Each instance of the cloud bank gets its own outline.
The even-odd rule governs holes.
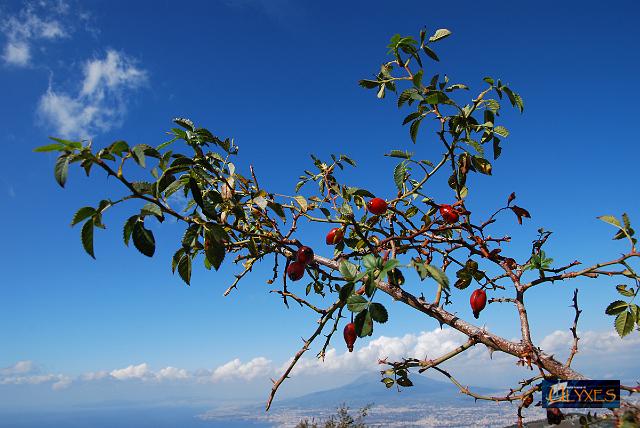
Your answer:
[[[216,384],[228,382],[245,382],[265,380],[280,376],[291,360],[278,364],[261,355],[246,362],[237,358],[210,369],[189,370],[170,366],[154,370],[147,363],[133,364],[126,367],[85,373],[75,377],[63,374],[46,373],[32,361],[20,361],[11,366],[0,369],[0,385],[49,384],[53,390],[62,390],[76,383],[110,382],[142,382],[156,384],[168,382],[190,382],[200,384]],[[293,377],[320,376],[330,374],[337,378],[343,375],[380,370],[379,360],[397,361],[404,357],[435,358],[462,344],[467,338],[453,329],[445,328],[397,337],[380,337],[370,341],[366,346],[359,347],[352,353],[331,348],[327,352],[324,361],[309,356],[300,360],[291,374]],[[606,374],[613,378],[636,376],[634,363],[626,357],[636,355],[640,348],[640,338],[637,334],[621,340],[614,331],[586,331],[580,333],[580,350],[575,362],[582,360],[582,368],[591,369],[607,366],[610,370]],[[490,354],[484,346],[478,345],[446,363],[449,370],[466,373],[471,381],[480,385],[489,378],[508,371],[516,375],[526,376],[522,369],[515,366],[515,358],[501,353]],[[539,345],[546,351],[561,356],[571,347],[572,339],[571,333],[557,330],[543,338]],[[626,373],[625,367],[632,371]]]

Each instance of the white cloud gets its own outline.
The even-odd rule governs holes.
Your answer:
[[[15,15],[4,17],[0,29],[6,38],[3,57],[5,63],[15,66],[28,66],[31,58],[31,44],[40,40],[53,40],[67,37],[68,33],[64,29],[69,27],[60,21],[68,11],[68,5],[61,0],[54,4],[50,2],[27,3],[23,9]]]
[[[159,380],[165,380],[165,379],[169,380],[186,379],[190,377],[189,373],[184,369],[180,369],[173,367],[169,366],[160,370],[156,374],[156,378]]]
[[[6,43],[4,50],[3,58],[7,63],[19,66],[25,66],[29,63],[30,57],[30,49],[28,44],[22,41],[10,41]]]
[[[108,50],[103,60],[98,58],[86,62],[83,67],[83,79],[81,88],[76,95],[55,91],[50,83],[48,90],[40,99],[38,110],[39,114],[47,123],[53,127],[59,136],[77,139],[88,138],[99,132],[104,132],[120,124],[126,112],[125,96],[129,90],[136,89],[147,82],[147,71],[138,68],[133,60],[122,52]]]
[[[12,375],[23,374],[32,372],[36,372],[36,368],[33,362],[28,360],[24,360],[18,362],[11,366],[0,369],[0,377],[10,376]]]
[[[578,336],[580,339],[578,343],[579,354],[587,354],[591,355],[607,353],[608,354],[618,352],[630,352],[631,350],[640,348],[640,335],[633,334],[621,339],[615,331],[612,330],[608,331],[588,331],[584,332],[578,331]],[[544,350],[550,353],[559,353],[568,354],[573,342],[573,335],[568,331],[556,330],[544,338],[540,343],[540,347]]]
[[[0,369],[0,385],[36,385],[46,383],[51,383],[52,389],[57,390],[63,389],[67,387],[72,383],[72,379],[68,376],[60,374],[43,374],[41,371],[32,361],[26,360],[18,362],[11,366]]]
[[[68,375],[43,373],[31,360],[20,361],[11,366],[0,369],[0,385],[38,384],[51,384],[51,389],[58,390],[67,388],[75,382],[97,382],[111,380],[125,382],[139,380],[152,383],[172,382],[215,383],[237,380],[248,382],[264,380],[281,376],[291,360],[276,365],[270,360],[261,356],[245,362],[237,358],[212,369],[202,369],[191,371],[181,368],[169,366],[154,371],[146,362],[109,371],[105,370],[85,373],[75,378]],[[356,349],[351,354],[342,347],[328,349],[324,361],[318,360],[311,355],[301,358],[291,374],[297,378],[302,378],[331,374],[333,378],[339,379],[341,375],[347,376],[365,372],[374,372],[386,366],[379,365],[379,360],[398,361],[404,357],[425,358],[436,358],[462,344],[467,339],[464,335],[450,328],[444,328],[396,337],[381,336],[365,344],[356,342]],[[575,360],[586,373],[607,378],[630,378],[626,374],[637,373],[634,356],[640,349],[640,336],[635,334],[621,340],[614,331],[580,331],[580,352]],[[514,380],[527,375],[522,368],[515,365],[516,359],[502,352],[491,355],[483,345],[476,345],[445,363],[446,368],[471,384],[506,387]],[[562,360],[561,352],[567,353],[572,341],[572,335],[566,331],[553,331],[539,342],[540,347]]]
[[[109,374],[113,377],[120,380],[131,379],[142,379],[149,376],[151,373],[147,364],[143,363],[135,366],[131,365],[125,368],[113,370]]]
[[[215,382],[215,381],[235,379],[251,380],[261,375],[268,376],[273,370],[271,365],[271,361],[263,357],[257,357],[244,364],[239,359],[235,359],[227,363],[216,368],[211,375],[211,380]]]

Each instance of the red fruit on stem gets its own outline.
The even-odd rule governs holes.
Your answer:
[[[329,245],[336,245],[342,242],[342,241],[344,237],[344,232],[339,228],[334,228],[330,230],[326,236],[326,244]]]
[[[440,205],[439,211],[445,222],[450,224],[455,223],[459,220],[459,213],[450,205],[445,205]]]
[[[299,262],[294,262],[290,263],[287,269],[287,274],[290,280],[293,281],[297,281],[301,279],[304,275],[305,269],[305,265]]]
[[[298,249],[296,256],[296,260],[302,264],[305,265],[309,264],[313,260],[314,256],[314,252],[313,251],[310,247],[307,246],[303,246]]]
[[[470,299],[470,303],[475,319],[479,318],[479,313],[485,308],[486,304],[487,297],[486,296],[486,292],[482,289],[476,289],[471,295]]]
[[[349,352],[353,352],[353,347],[356,340],[357,336],[355,329],[355,325],[354,323],[350,323],[345,326],[343,334]]]
[[[388,205],[386,201],[380,198],[373,198],[367,203],[367,207],[368,211],[375,215],[383,215],[387,210]]]

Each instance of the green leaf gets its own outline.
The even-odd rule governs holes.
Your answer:
[[[606,315],[616,315],[627,310],[628,306],[628,303],[620,300],[612,302],[605,310]]]
[[[95,209],[92,207],[86,206],[88,207],[83,207],[78,210],[74,215],[72,219],[71,226],[73,226],[84,220],[89,217],[90,217],[96,213]]]
[[[392,378],[388,377],[386,377],[380,380],[382,381],[380,382],[384,383],[387,388],[391,388],[394,384],[395,382]]]
[[[376,88],[378,87],[380,83],[378,81],[366,80],[361,80],[357,83],[362,87],[367,89],[371,89]]]
[[[633,297],[635,296],[635,292],[632,290],[626,288],[628,287],[624,284],[620,284],[616,286],[616,288],[619,293],[620,294],[626,297]]]
[[[190,285],[190,281],[192,269],[192,264],[191,257],[187,254],[183,254],[179,261],[178,260],[177,268],[179,275],[187,285]]]
[[[91,257],[95,259],[94,251],[93,246],[93,238],[94,226],[92,221],[89,220],[84,223],[81,233],[82,244],[85,250]]]
[[[439,58],[435,52],[427,46],[425,44],[422,48],[426,55],[428,56],[435,61],[439,61]]]
[[[494,129],[494,133],[498,134],[499,135],[504,138],[508,137],[509,135],[509,131],[503,126],[496,126]]]
[[[174,117],[173,122],[182,127],[192,132],[195,132],[195,127],[194,123],[190,120],[185,118],[175,118]]]
[[[366,309],[361,312],[357,314],[354,321],[356,332],[360,338],[372,335],[373,329],[373,323],[370,312]]]
[[[422,120],[423,119],[418,119],[411,123],[410,128],[410,136],[414,144],[416,141],[419,129],[420,124]]]
[[[623,337],[629,334],[633,329],[635,322],[635,318],[631,311],[626,311],[617,315],[615,322],[615,328],[619,335]]]
[[[50,145],[39,146],[32,151],[37,152],[45,152],[58,151],[62,150],[66,147],[65,146],[61,144],[48,144]]]
[[[438,29],[434,34],[434,35],[429,38],[429,42],[435,42],[443,39],[447,37],[453,33],[450,30],[446,29]]]
[[[137,163],[143,168],[147,167],[146,166],[145,150],[143,146],[141,145],[136,145],[131,149],[132,156],[136,162]]]
[[[296,195],[298,196],[294,196],[294,198],[299,205],[300,205],[302,212],[306,212],[308,208],[308,203],[305,197],[304,196]]]
[[[621,224],[617,218],[611,215],[605,215],[597,217],[597,218],[607,223],[622,229]]]
[[[125,223],[123,230],[123,237],[124,243],[128,246],[129,241],[132,234],[134,224],[137,222],[139,217],[135,215],[129,218]]]
[[[355,294],[347,297],[347,308],[352,312],[358,313],[364,310],[368,307],[369,303],[367,299],[360,295]]]
[[[147,215],[152,215],[159,219],[158,220],[162,221],[164,220],[164,216],[161,209],[157,204],[150,202],[149,202],[143,206],[140,213],[140,216],[143,217]]]
[[[113,143],[108,147],[108,151],[113,154],[115,154],[122,157],[122,153],[129,150],[129,145],[124,141],[120,140]]]
[[[224,243],[220,240],[216,233],[212,228],[208,228],[205,233],[205,239],[206,237],[205,246],[205,254],[207,258],[215,270],[219,270],[220,267],[226,255],[226,251]]]
[[[346,302],[349,297],[353,292],[355,285],[353,282],[349,282],[344,285],[340,288],[339,295],[341,303],[342,302]]]
[[[449,288],[449,280],[445,273],[439,268],[435,266],[428,264],[424,264],[424,267],[429,277],[431,277],[439,284],[444,288],[447,289]]]
[[[394,181],[395,184],[399,191],[402,191],[403,189],[404,182],[407,174],[407,168],[405,162],[400,162],[395,168],[393,173]]]
[[[376,256],[371,254],[367,254],[367,255],[363,257],[362,261],[365,268],[369,271],[370,271],[376,268],[377,264],[377,258]]]
[[[403,387],[409,387],[413,386],[412,380],[411,382],[410,379],[406,377],[401,377],[397,379],[398,386],[399,385]]]
[[[64,188],[67,178],[68,172],[69,158],[69,154],[62,154],[57,157],[54,169],[54,175],[56,180],[60,186]]]
[[[384,156],[392,157],[396,158],[409,159],[413,156],[413,152],[397,150],[393,150],[389,153]]]
[[[342,260],[339,265],[339,270],[340,272],[347,281],[353,281],[355,278],[357,274],[357,266],[345,260]]]
[[[369,309],[371,316],[373,320],[379,323],[386,323],[388,320],[388,313],[386,309],[382,304],[378,303],[370,303]]]
[[[152,257],[155,251],[155,240],[152,231],[145,228],[143,221],[136,221],[133,226],[132,235],[134,246],[143,254],[149,257]]]

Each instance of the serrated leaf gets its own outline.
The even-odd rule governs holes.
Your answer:
[[[635,323],[635,318],[630,311],[626,311],[617,315],[615,322],[615,326],[616,330],[621,338],[627,335],[633,331],[633,327]]]
[[[141,145],[135,145],[131,150],[132,156],[138,165],[145,169],[146,166],[145,148]]]
[[[392,378],[386,377],[380,380],[382,381],[380,382],[384,383],[387,388],[391,388],[394,384],[395,382]]]
[[[72,219],[71,226],[73,226],[79,223],[89,217],[90,217],[96,213],[96,210],[92,207],[86,206],[88,207],[83,207],[78,210],[74,215]]]
[[[435,266],[428,264],[424,264],[424,267],[428,275],[436,281],[440,285],[447,290],[449,287],[449,280],[446,274],[439,268]]]
[[[389,153],[384,156],[392,157],[396,158],[409,159],[413,156],[413,152],[404,151],[398,150],[393,150]]]
[[[378,303],[371,303],[369,306],[369,311],[371,312],[371,316],[373,320],[379,323],[386,323],[388,320],[388,313],[386,309],[382,304]]]
[[[351,295],[347,298],[347,308],[352,312],[358,313],[364,310],[368,307],[369,303],[367,299],[360,295],[355,294]]]
[[[161,209],[157,204],[150,202],[149,202],[143,206],[140,213],[141,216],[151,215],[155,216],[160,219],[164,219],[164,216]]]
[[[422,48],[426,55],[428,56],[435,61],[439,61],[439,58],[435,52],[427,46],[425,44]]]
[[[88,219],[83,226],[81,233],[81,239],[83,247],[90,256],[95,259],[94,251],[93,246],[93,239],[94,225],[92,221]]]
[[[620,300],[610,303],[608,306],[605,310],[606,315],[616,315],[627,310],[628,306],[628,303]]]
[[[54,176],[59,185],[64,188],[67,179],[69,162],[69,155],[65,154],[61,154],[56,160],[54,168]]]
[[[139,218],[137,215],[133,215],[135,216],[132,216],[125,222],[123,230],[123,237],[124,243],[128,246],[131,235],[132,235],[133,227],[135,223],[138,219]]]
[[[190,120],[185,118],[174,118],[173,122],[186,129],[192,132],[195,132],[195,127],[194,123]]]
[[[429,42],[435,42],[443,39],[447,37],[452,34],[450,30],[446,29],[439,29],[429,38]]]
[[[354,280],[357,274],[357,266],[352,263],[345,260],[342,260],[339,265],[339,270],[342,275],[347,281],[351,281]]]
[[[418,133],[420,125],[422,119],[418,119],[411,123],[410,128],[410,136],[414,144],[415,143],[416,143]]]
[[[64,149],[65,147],[64,145],[56,143],[57,144],[51,144],[37,147],[32,151],[36,152],[42,152],[59,151]]]
[[[401,377],[396,380],[397,384],[403,387],[409,387],[413,386],[413,384],[411,380],[406,377]]]
[[[509,135],[509,131],[503,126],[496,126],[493,130],[494,132],[504,138],[508,137]]]
[[[370,336],[373,331],[373,321],[369,312],[367,308],[356,315],[354,322],[355,326],[355,330],[359,337],[363,337]]]
[[[628,287],[624,284],[620,284],[616,286],[616,289],[619,293],[620,294],[626,297],[631,297],[635,296],[635,292],[632,290],[626,288]]]
[[[300,205],[302,212],[306,212],[308,208],[308,203],[305,197],[300,195],[296,195],[298,196],[294,196],[294,198],[299,205]]]
[[[155,251],[155,240],[152,231],[145,228],[143,221],[136,221],[133,226],[132,235],[134,246],[143,254],[149,257],[152,257]]]
[[[192,269],[192,262],[191,257],[187,254],[183,254],[179,260],[177,264],[177,268],[179,275],[184,282],[188,285],[190,285],[190,281]]]
[[[405,162],[400,162],[394,169],[393,175],[394,181],[395,184],[399,191],[402,191],[403,189],[404,182],[407,174],[407,168]]]
[[[224,243],[218,238],[220,238],[213,229],[207,229],[205,236],[205,254],[207,258],[215,270],[219,270],[220,267],[226,255],[226,249]]]
[[[611,215],[604,215],[597,217],[597,218],[607,223],[619,228],[622,228],[621,225],[620,221],[615,217]]]

